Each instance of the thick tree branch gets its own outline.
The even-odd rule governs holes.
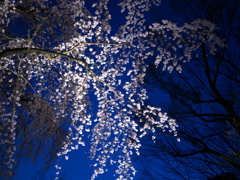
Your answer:
[[[37,54],[41,54],[45,55],[50,56],[54,55],[58,57],[59,56],[67,58],[78,62],[83,63],[81,64],[87,68],[88,68],[88,65],[84,60],[76,58],[70,56],[65,54],[52,51],[38,49],[36,48],[18,48],[14,49],[6,50],[0,53],[0,57],[7,57],[15,55],[28,54],[36,53]],[[54,58],[56,58],[55,56]]]

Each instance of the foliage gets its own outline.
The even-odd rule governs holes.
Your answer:
[[[68,1],[64,0],[54,1],[39,0],[35,1],[29,0],[23,1],[5,0],[0,2],[0,39],[1,107],[1,154],[3,165],[0,170],[6,174],[0,175],[6,179],[14,176],[14,171],[18,163],[18,157],[25,156],[34,160],[41,153],[46,154],[47,162],[46,170],[54,159],[54,153],[67,159],[70,151],[78,149],[79,145],[85,145],[83,135],[91,131],[91,157],[97,162],[93,165],[96,166],[92,179],[107,171],[106,164],[117,164],[118,168],[115,173],[119,175],[118,179],[131,179],[136,172],[131,162],[131,157],[133,153],[139,154],[139,149],[141,145],[140,138],[148,133],[157,129],[167,129],[177,135],[175,120],[170,118],[157,107],[145,105],[147,97],[146,90],[142,87],[147,67],[146,59],[157,54],[156,67],[162,61],[165,68],[171,71],[175,68],[181,72],[181,63],[190,60],[192,53],[198,50],[204,41],[211,54],[215,53],[218,47],[223,45],[220,39],[214,34],[215,26],[209,22],[200,19],[180,27],[169,21],[155,23],[148,27],[145,26],[145,15],[152,5],[159,5],[160,1],[156,0],[139,1],[127,0],[121,1],[116,8],[111,9],[108,0],[99,0],[90,7],[83,1]],[[116,24],[115,20],[111,21],[111,12],[117,9],[125,16],[124,24]],[[177,46],[164,46],[170,38]],[[113,24],[119,27],[117,34],[111,32]],[[173,53],[170,49],[180,48],[183,54]],[[158,44],[159,37],[164,39],[163,44]],[[135,116],[142,122],[140,126],[135,120]],[[58,164],[55,166],[58,172],[61,168]],[[175,56],[180,56],[177,61]],[[193,39],[187,40],[194,35]]]

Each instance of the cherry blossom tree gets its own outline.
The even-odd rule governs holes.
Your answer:
[[[136,172],[135,168],[132,166],[131,157],[134,153],[139,154],[139,149],[141,145],[141,138],[149,132],[153,132],[158,128],[171,131],[175,137],[177,134],[175,120],[170,118],[157,107],[145,105],[145,101],[148,97],[143,85],[147,65],[146,58],[156,55],[155,65],[164,64],[164,69],[181,71],[181,64],[191,60],[193,52],[200,48],[204,40],[213,55],[218,46],[223,46],[221,40],[214,34],[216,27],[208,21],[199,19],[190,24],[186,24],[180,27],[169,21],[165,20],[160,23],[153,23],[150,27],[145,26],[146,16],[152,5],[160,6],[160,0],[148,0],[144,1],[124,0],[118,4],[119,13],[126,18],[124,24],[116,24],[116,20],[111,21],[111,14],[112,10],[108,0],[100,0],[93,3],[91,7],[87,6],[84,1],[71,1],[61,0],[52,2],[44,0],[29,1],[2,0],[0,10],[0,46],[1,100],[1,132],[2,162],[4,162],[4,178],[12,177],[18,162],[17,156],[20,145],[22,151],[27,145],[20,142],[32,143],[38,139],[42,141],[52,143],[52,155],[64,156],[66,160],[69,158],[68,153],[85,145],[83,136],[87,133],[91,133],[91,141],[90,154],[95,161],[94,165],[96,168],[93,174],[92,179],[107,171],[106,164],[116,164],[118,179],[132,179]],[[117,34],[112,33],[113,24],[119,27]],[[162,45],[158,43],[159,37],[165,39]],[[57,176],[61,168],[59,164],[56,164]],[[180,49],[182,53],[174,53],[175,49]],[[30,133],[34,137],[26,140]],[[166,45],[169,41],[173,42],[170,46]],[[201,32],[196,37],[194,32]],[[136,122],[136,115],[141,123]]]

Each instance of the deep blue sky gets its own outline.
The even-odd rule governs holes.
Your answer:
[[[79,150],[70,152],[69,155],[69,160],[65,160],[64,156],[60,161],[62,166],[62,171],[60,172],[60,176],[64,174],[66,178],[66,180],[90,180],[94,168],[90,165],[94,163],[94,160],[90,160],[88,157],[88,150],[89,146],[87,147],[79,148]],[[18,172],[14,180],[32,180],[32,176],[33,178],[36,174],[36,171],[39,170],[40,165],[42,165],[42,163],[38,161],[38,162],[35,166],[30,163],[32,162],[25,162],[21,163],[20,168],[19,166]],[[111,180],[116,179],[113,175],[115,174],[114,171],[116,167],[112,166],[108,166],[109,170],[108,172],[98,176],[99,177],[95,180]],[[54,167],[52,167],[46,175],[44,179],[45,180],[53,180],[55,177],[55,172],[56,172]],[[140,174],[138,172],[134,179],[138,179],[137,178]]]

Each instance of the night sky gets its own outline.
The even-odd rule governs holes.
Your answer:
[[[88,148],[86,147],[81,147],[83,148],[79,148],[79,150],[70,152],[69,155],[69,159],[65,161],[65,157],[60,160],[61,161],[60,165],[62,165],[62,170],[59,177],[64,177],[63,180],[90,180],[92,174],[94,169],[91,165],[94,161],[93,159],[92,161],[88,158]],[[15,180],[39,180],[38,178],[34,179],[33,177],[36,177],[36,174],[39,169],[40,166],[42,166],[42,163],[38,161],[36,165],[33,165],[29,162],[23,162],[19,167],[18,172],[14,179]],[[112,166],[108,165],[109,170],[108,172],[98,176],[97,180],[111,180],[116,179],[113,175],[116,173],[114,172],[116,167]],[[51,180],[55,179],[55,174],[56,172],[54,167],[49,170],[49,172],[45,175],[44,180]],[[137,179],[140,175],[138,172],[135,178]],[[134,167],[137,168],[137,165]]]

